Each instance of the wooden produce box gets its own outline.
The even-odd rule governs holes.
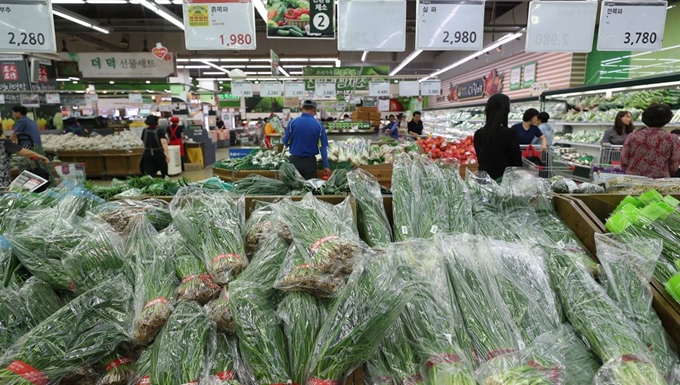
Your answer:
[[[58,158],[63,162],[68,163],[85,163],[86,174],[88,178],[95,177],[102,177],[106,175],[105,159],[102,155],[100,151],[58,151],[57,154]]]
[[[480,166],[476,163],[474,164],[464,164],[460,166],[460,176],[464,179],[465,179],[467,171],[474,172],[478,171],[479,167]]]
[[[375,176],[379,184],[389,189],[391,188],[392,177],[393,171],[393,164],[386,164],[384,165],[365,165],[359,166],[359,168]]]
[[[104,158],[105,164],[106,176],[126,176],[130,174],[130,169],[128,161],[127,150],[105,150],[100,152]]]

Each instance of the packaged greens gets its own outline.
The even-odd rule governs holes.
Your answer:
[[[238,379],[237,362],[238,353],[235,340],[228,337],[221,333],[216,333],[214,341],[211,342],[215,344],[215,354],[213,359],[209,364],[208,370],[210,375],[204,384],[213,385],[236,385],[240,384]]]
[[[313,258],[305,247],[296,242],[289,247],[286,256],[276,280],[274,287],[280,290],[291,292],[302,291],[319,298],[333,297],[344,282],[342,275],[325,273],[317,268]]]
[[[176,252],[175,259],[175,271],[180,282],[176,292],[179,300],[184,301],[196,301],[200,303],[205,303],[217,297],[221,289],[207,272],[204,263],[186,249],[181,249]]]
[[[150,375],[151,371],[152,348],[150,347],[141,352],[139,357],[136,362],[136,367],[137,369],[134,375],[128,383],[128,385],[151,385]]]
[[[244,281],[256,282],[268,288],[272,288],[276,279],[278,273],[286,257],[289,247],[287,242],[275,234],[266,234],[260,240],[260,247],[254,257],[254,261],[247,267],[239,277]]]
[[[199,305],[193,302],[179,302],[175,308],[166,325],[157,336],[152,347],[150,377],[151,384],[176,385],[182,385],[201,381],[205,372],[206,365],[214,360],[214,351],[208,342],[215,339],[215,328],[207,318]]]
[[[126,232],[127,236],[129,259],[135,259],[135,282],[134,305],[135,315],[132,328],[132,337],[135,343],[142,346],[150,343],[167,321],[173,309],[172,298],[177,282],[172,257],[167,246],[161,243],[161,239],[155,229],[144,215],[139,214],[130,219]]]
[[[129,352],[125,352],[123,349],[119,349],[118,351],[107,355],[100,361],[106,372],[97,380],[97,385],[126,385],[133,380],[137,367],[134,359],[130,356]]]
[[[7,287],[11,284],[17,282],[19,277],[17,275],[18,272],[22,267],[17,258],[13,255],[10,242],[0,234],[0,288]]]
[[[307,376],[305,370],[311,354],[319,330],[321,326],[321,318],[317,300],[311,296],[305,293],[297,293],[293,292],[287,294],[279,305],[277,314],[283,323],[284,332],[287,342],[287,356],[289,360],[289,368],[292,378],[293,383],[298,384],[306,384]]]
[[[234,191],[246,195],[286,195],[289,191],[288,185],[282,181],[276,179],[270,178],[255,174],[253,174],[239,180],[234,183]]]
[[[385,210],[380,186],[376,178],[372,175],[360,169],[355,169],[347,174],[348,183],[352,194],[356,198],[357,214],[357,218],[359,225],[359,233],[362,239],[371,247],[388,245],[392,239],[392,230],[389,224]]]
[[[235,326],[233,316],[230,305],[228,288],[223,288],[219,296],[219,298],[212,300],[205,305],[205,310],[208,317],[211,321],[215,322],[218,331],[233,334],[235,333]]]
[[[420,366],[414,351],[409,343],[403,322],[399,318],[390,330],[381,343],[380,348],[380,353],[373,356],[369,362],[373,362],[373,366],[377,369],[378,378],[374,379],[373,383],[408,384],[413,385],[426,383],[420,372]]]
[[[131,288],[124,278],[116,277],[82,294],[57,311],[28,332],[13,344],[0,359],[0,382],[4,385],[29,385],[36,382],[47,383],[57,381],[75,368],[79,367],[112,351],[123,342],[127,341],[126,325],[130,322],[129,316],[131,309]],[[33,381],[26,380],[29,376]]]
[[[92,210],[93,213],[111,225],[117,232],[122,233],[128,225],[131,218],[136,215],[141,213],[146,217],[156,230],[161,230],[172,224],[172,218],[169,211],[169,204],[163,200],[152,198],[139,201],[135,200],[125,199],[109,202]]]

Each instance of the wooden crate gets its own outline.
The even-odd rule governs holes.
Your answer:
[[[140,165],[142,156],[144,149],[140,148],[141,149],[136,149],[128,150],[128,157],[129,175],[141,175]]]
[[[460,166],[460,175],[464,180],[468,169],[471,172],[475,172],[479,170],[479,166],[476,162],[475,164],[465,164]]]
[[[389,164],[384,165],[365,165],[359,166],[359,168],[375,176],[379,184],[389,189],[391,188],[391,184],[393,171],[393,165]]]
[[[128,162],[128,158],[126,150],[105,150],[101,152],[103,157],[104,157],[106,173],[107,176],[127,176],[130,172],[130,168]]]
[[[105,160],[100,151],[58,151],[57,154],[58,158],[63,162],[70,163],[85,163],[85,171],[88,178],[97,177],[102,177],[106,175]]]

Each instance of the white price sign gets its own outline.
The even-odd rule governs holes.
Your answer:
[[[483,47],[484,25],[484,1],[457,1],[435,0],[418,0],[417,7],[416,32],[416,49],[423,50],[479,50]]]
[[[54,27],[51,1],[45,0],[0,0],[0,43],[0,52],[47,53],[52,53],[56,52],[55,32]]]
[[[386,96],[390,96],[390,86],[389,82],[383,82],[373,81],[369,83],[369,96],[375,97]]]
[[[420,96],[420,83],[417,81],[401,81],[399,84],[399,95],[404,97],[409,96]]]
[[[305,95],[305,86],[304,82],[288,81],[284,83],[285,98],[302,97]]]
[[[336,81],[318,81],[318,79],[315,83],[315,92],[314,90],[315,97],[334,98],[336,97]]]
[[[139,93],[130,93],[128,96],[130,104],[131,103],[139,104],[143,103],[143,98],[141,94]]]
[[[590,52],[592,48],[597,12],[597,1],[539,1],[533,0],[529,7],[526,52]]]
[[[632,2],[612,1],[602,1],[597,46],[598,51],[655,51],[661,49],[664,33],[667,10],[667,1]]]
[[[251,82],[243,81],[232,82],[232,95],[236,96],[249,97],[253,97],[253,86]]]
[[[429,80],[421,82],[421,95],[426,96],[437,96],[441,95],[441,80]]]
[[[60,95],[56,93],[52,93],[54,94],[46,94],[45,96],[47,105],[48,104],[59,104],[61,103],[60,99]]]
[[[405,51],[406,21],[406,0],[343,0],[338,2],[338,51],[378,51],[401,52]]]
[[[281,83],[277,82],[264,82],[260,84],[260,97],[278,97],[282,96]]]
[[[188,50],[256,50],[256,40],[254,10],[254,6],[251,0],[186,0],[183,4],[183,17],[185,29],[185,45]]]

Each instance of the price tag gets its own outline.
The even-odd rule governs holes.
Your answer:
[[[591,52],[597,12],[597,1],[539,1],[533,0],[529,7],[526,52]]]
[[[251,0],[184,0],[183,9],[185,32],[185,45],[188,50],[256,50],[256,40],[254,10],[254,6]]]
[[[315,89],[314,93],[315,97],[332,98],[336,97],[336,81],[321,81],[317,80],[315,83]]]
[[[54,27],[51,1],[47,0],[0,0],[0,52],[45,53],[52,53],[56,52],[55,32]]]
[[[285,81],[284,86],[285,98],[290,98],[303,97],[305,94],[305,86],[304,82],[298,81]]]
[[[420,96],[420,83],[417,81],[401,81],[399,84],[399,95],[404,97],[409,96]]]
[[[232,84],[232,95],[236,96],[249,97],[253,97],[253,87],[251,82],[243,81],[233,81]]]
[[[598,51],[655,51],[662,48],[667,10],[667,1],[632,2],[612,1],[602,1],[597,46]]]
[[[441,80],[429,80],[421,82],[421,95],[426,96],[437,96],[441,95]]]
[[[277,82],[264,82],[260,84],[260,97],[278,97],[282,96],[281,83]]]
[[[418,0],[417,7],[416,32],[416,49],[423,50],[479,50],[483,48],[484,24],[484,1],[457,1],[435,0]]]
[[[369,85],[369,96],[377,97],[384,96],[390,96],[390,86],[389,82],[379,82],[375,81],[377,82],[370,82]]]
[[[406,0],[344,0],[338,2],[338,51],[378,51],[401,52],[405,51],[406,21]]]
[[[139,104],[143,103],[143,98],[141,94],[139,93],[131,93],[128,95],[129,101],[130,103],[134,103]]]
[[[4,94],[0,94],[0,104],[5,104],[5,96]]]
[[[61,103],[60,99],[60,95],[57,93],[53,93],[51,94],[45,94],[46,102],[48,104],[59,104]]]

